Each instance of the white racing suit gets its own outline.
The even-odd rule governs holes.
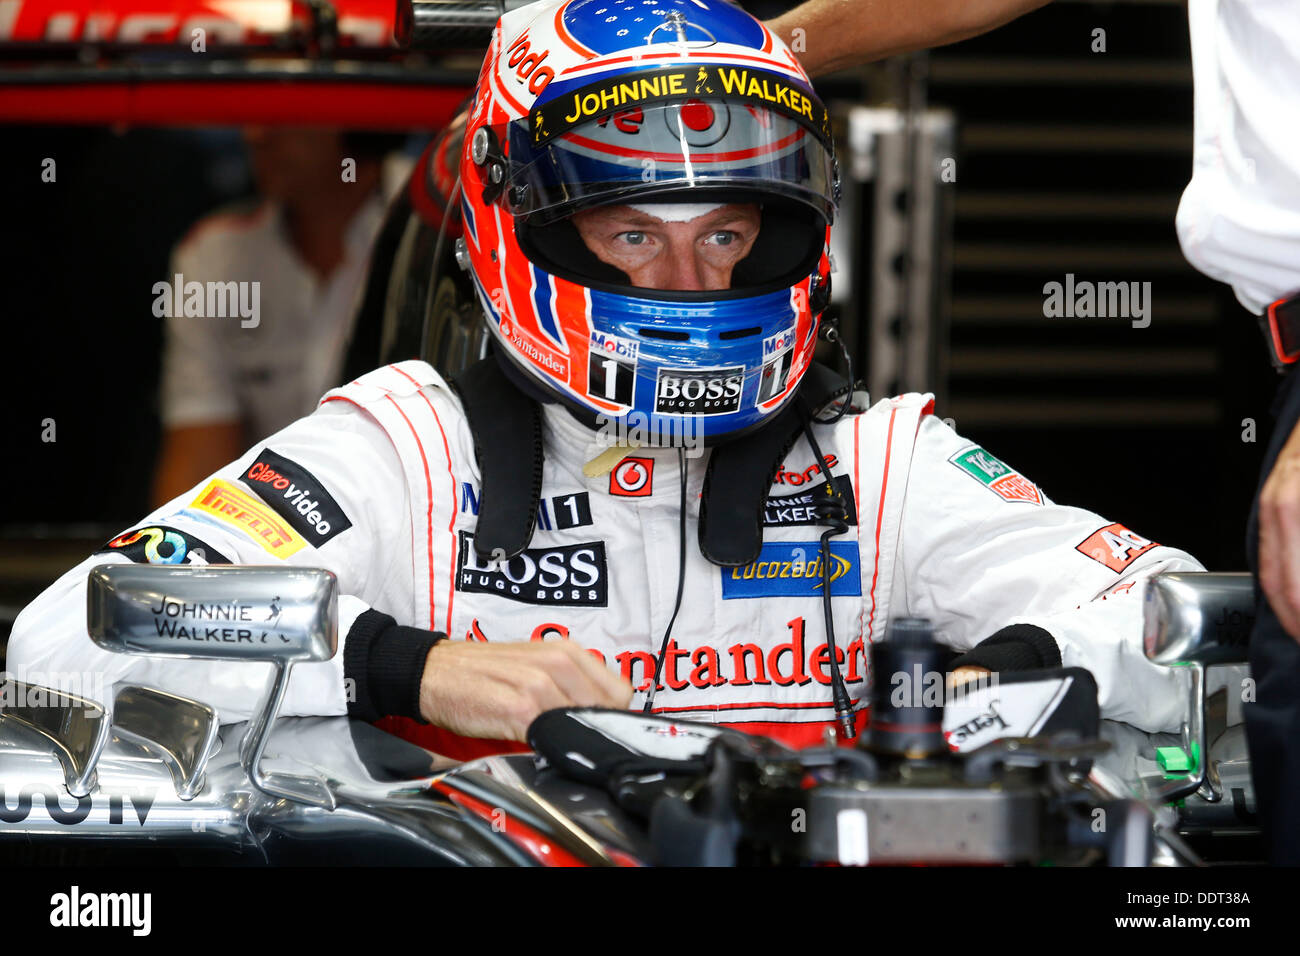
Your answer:
[[[679,465],[677,449],[639,448],[601,478],[584,478],[583,465],[604,450],[597,435],[556,406],[543,406],[545,461],[536,527],[527,551],[500,567],[476,557],[471,544],[479,508],[479,469],[462,403],[429,365],[412,361],[380,369],[326,395],[315,412],[272,436],[63,575],[19,616],[10,639],[9,670],[35,683],[72,672],[102,673],[104,687],[120,680],[151,685],[212,704],[225,722],[247,718],[264,690],[267,664],[143,658],[106,652],[89,642],[85,625],[87,571],[99,564],[132,560],[291,565],[328,568],[340,579],[340,651],[330,662],[296,665],[281,712],[290,715],[341,715],[347,712],[342,645],[353,620],[372,607],[399,621],[476,642],[573,639],[639,686],[632,706],[640,708],[678,591]],[[930,618],[941,640],[965,650],[1012,623],[1036,624],[1055,637],[1065,667],[1082,666],[1096,676],[1102,715],[1154,731],[1177,730],[1184,698],[1180,673],[1148,663],[1141,649],[1142,580],[1157,571],[1202,569],[1187,553],[1153,543],[1086,510],[1054,504],[1033,483],[934,417],[930,396],[909,393],[815,430],[833,478],[851,497],[849,532],[831,539],[833,624],[845,683],[856,707],[867,703],[867,649],[899,615]],[[699,553],[697,525],[708,450],[689,460],[684,594],[655,699],[655,712],[770,734],[795,745],[819,742],[834,717],[821,593],[820,534],[804,496],[822,481],[803,436],[786,457],[767,498],[760,560],[744,568],[715,567]],[[453,757],[483,753],[484,747],[424,726],[413,737]],[[198,625],[177,634],[178,642],[215,639]]]

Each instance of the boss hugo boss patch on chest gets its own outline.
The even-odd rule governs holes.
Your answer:
[[[457,558],[456,591],[496,594],[507,599],[531,604],[605,607],[608,603],[608,577],[605,543],[598,541],[545,548],[530,548],[507,560],[499,561],[482,558],[474,551],[474,534],[461,530]]]
[[[304,468],[264,447],[253,464],[239,477],[310,544],[319,547],[350,527],[351,523],[341,508],[318,480]]]

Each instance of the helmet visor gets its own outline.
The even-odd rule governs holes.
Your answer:
[[[834,158],[818,125],[768,106],[720,97],[704,96],[639,104],[600,113],[598,94],[579,91],[552,102],[550,120],[542,109],[509,124],[502,137],[508,141],[508,188],[503,192],[511,212],[537,225],[550,222],[591,205],[633,201],[662,192],[698,188],[782,195],[808,203],[830,222],[833,217]],[[806,93],[800,104],[820,116],[821,105]],[[560,122],[564,131],[544,135],[547,122]]]

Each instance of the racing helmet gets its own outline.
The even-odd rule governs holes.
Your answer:
[[[791,399],[811,362],[821,316],[830,297],[829,233],[839,195],[828,113],[789,49],[759,21],[731,4],[670,0],[542,0],[500,18],[472,99],[460,161],[462,237],[460,261],[470,274],[496,348],[533,391],[568,405],[585,422],[618,424],[652,445],[683,435],[714,445],[766,422]],[[655,205],[750,203],[759,208],[760,228],[747,256],[733,266],[730,289],[681,291],[644,288],[588,250],[571,218],[577,212],[605,205],[633,205],[652,214]]]

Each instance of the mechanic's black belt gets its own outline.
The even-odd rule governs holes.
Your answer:
[[[1265,312],[1259,319],[1273,366],[1280,371],[1300,361],[1300,292],[1288,298],[1280,299],[1268,306]]]

